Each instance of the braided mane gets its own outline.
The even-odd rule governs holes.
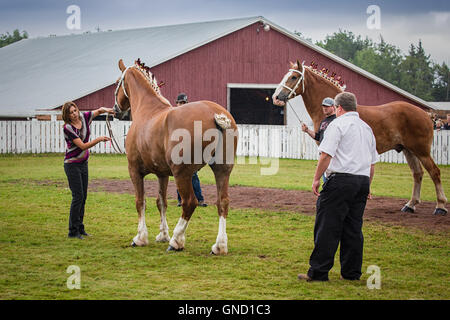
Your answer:
[[[151,74],[150,67],[146,66],[144,62],[141,62],[140,58],[138,58],[135,62],[135,68],[141,72],[157,94],[161,95],[160,87],[161,87],[166,83],[162,82],[158,83],[156,79],[155,75]]]
[[[329,69],[324,67],[325,68],[320,69],[318,68],[318,64],[313,61],[312,61],[310,66],[305,67],[307,68],[312,72],[327,80],[339,89],[345,92],[346,86],[343,81],[341,76],[336,76],[336,72],[332,72],[330,76],[329,73]]]

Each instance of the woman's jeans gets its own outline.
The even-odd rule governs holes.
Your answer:
[[[79,234],[84,232],[84,227],[83,222],[86,198],[87,198],[88,180],[88,162],[86,161],[82,163],[64,163],[64,169],[67,176],[70,189],[72,193],[72,200],[70,209],[69,226],[69,235],[71,236]]]

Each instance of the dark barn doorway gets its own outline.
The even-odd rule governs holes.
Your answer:
[[[258,88],[229,88],[229,110],[237,124],[252,124],[275,125],[285,125],[285,109],[282,107],[274,106],[271,98],[275,90],[276,89]]]

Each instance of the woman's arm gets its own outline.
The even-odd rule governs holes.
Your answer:
[[[94,146],[100,142],[105,141],[111,141],[111,139],[109,137],[103,136],[95,139],[86,143],[85,143],[79,138],[74,139],[73,142],[76,146],[83,150],[89,149],[90,148]]]
[[[114,114],[114,112],[112,108],[106,108],[102,107],[93,111],[93,118],[94,118],[101,114],[106,113],[110,114]]]

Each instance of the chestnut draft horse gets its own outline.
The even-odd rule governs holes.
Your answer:
[[[360,116],[372,129],[376,139],[377,150],[378,154],[394,149],[398,152],[403,151],[413,176],[414,184],[411,198],[400,211],[414,213],[415,205],[420,202],[420,193],[423,171],[421,164],[425,167],[434,183],[437,196],[437,203],[434,215],[444,215],[448,212],[445,206],[447,201],[441,184],[440,171],[430,155],[433,138],[433,124],[427,113],[418,107],[403,101],[397,101],[377,106],[366,106],[358,105],[357,110]],[[321,106],[322,100],[326,97],[334,97],[339,93],[344,91],[345,87],[340,77],[336,77],[335,73],[328,75],[328,69],[319,70],[314,62],[309,66],[305,66],[297,60],[296,64],[291,63],[290,69],[284,77],[272,97],[274,104],[283,106],[290,99],[298,95],[302,96],[306,108],[313,121],[316,132],[324,116]]]
[[[156,174],[159,182],[159,192],[156,203],[160,213],[160,232],[156,237],[157,242],[170,242],[167,251],[184,249],[185,244],[185,231],[198,202],[194,195],[192,184],[192,175],[208,162],[214,174],[217,188],[217,205],[219,217],[219,229],[216,242],[212,247],[212,254],[228,254],[227,244],[226,221],[229,205],[228,191],[229,179],[233,167],[237,144],[237,129],[235,121],[225,108],[211,101],[201,101],[189,103],[179,107],[173,107],[161,94],[155,78],[147,67],[138,59],[133,66],[126,67],[121,59],[118,64],[122,74],[118,81],[115,96],[116,102],[114,108],[117,118],[123,118],[123,113],[131,109],[132,123],[126,138],[126,147],[129,174],[135,189],[136,207],[139,219],[138,226],[138,233],[133,239],[132,246],[144,246],[148,244],[148,235],[145,219],[144,177],[150,173]],[[182,200],[182,214],[170,238],[166,216],[168,179],[173,175]]]

